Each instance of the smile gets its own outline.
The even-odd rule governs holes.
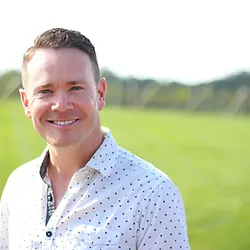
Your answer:
[[[76,122],[77,121],[79,120],[77,119],[73,119],[73,120],[59,121],[48,121],[51,123],[57,125],[63,126],[72,124]]]

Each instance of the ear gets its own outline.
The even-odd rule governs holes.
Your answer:
[[[25,90],[23,89],[19,89],[19,92],[22,104],[23,105],[26,116],[31,119],[31,115],[30,110],[28,97]]]
[[[106,80],[105,78],[101,78],[99,83],[98,86],[98,109],[101,110],[103,109],[106,103],[106,95],[107,87]]]

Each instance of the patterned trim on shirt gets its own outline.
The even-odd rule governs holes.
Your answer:
[[[49,179],[45,178],[47,177],[47,171],[48,165],[50,160],[49,151],[47,151],[43,161],[40,168],[40,175],[42,179],[47,185],[47,205],[46,222],[46,226],[48,222],[55,210],[55,204],[53,191],[52,186],[50,183]]]

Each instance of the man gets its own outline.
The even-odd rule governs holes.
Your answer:
[[[24,249],[88,249],[103,250],[120,249],[129,250],[189,249],[185,213],[182,199],[177,188],[166,175],[147,162],[118,146],[109,129],[101,127],[99,112],[104,108],[107,88],[105,79],[100,77],[100,72],[94,47],[88,39],[77,31],[56,28],[46,31],[37,37],[32,48],[28,49],[23,58],[22,73],[23,87],[20,91],[21,100],[27,117],[31,119],[35,129],[47,143],[47,147],[39,158],[31,161],[18,168],[12,173],[7,182],[1,198],[0,241],[0,248],[13,250]]]

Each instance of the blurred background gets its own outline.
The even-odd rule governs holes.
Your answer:
[[[102,73],[106,78],[108,85],[107,106],[101,113],[103,125],[109,127],[120,145],[152,163],[170,176],[180,190],[185,204],[191,249],[196,250],[250,250],[249,230],[250,226],[250,181],[250,142],[250,53],[249,16],[250,2],[238,0],[232,1],[179,0],[151,1],[73,1],[12,1],[1,1],[0,30],[1,34],[0,47],[0,195],[10,173],[21,164],[38,156],[45,146],[45,142],[40,139],[34,130],[30,121],[25,116],[19,98],[18,90],[21,86],[21,72],[22,56],[25,50],[32,45],[34,38],[41,32],[52,27],[62,27],[78,30],[88,37],[95,46]]]

